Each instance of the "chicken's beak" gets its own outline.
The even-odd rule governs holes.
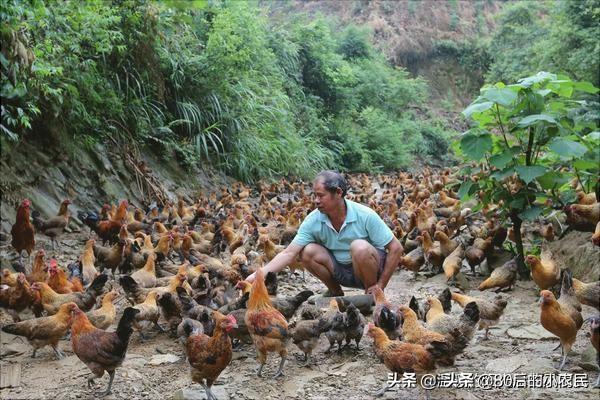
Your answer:
[[[544,300],[543,296],[540,296],[539,301],[538,299],[538,304],[542,304],[543,302],[543,298]]]

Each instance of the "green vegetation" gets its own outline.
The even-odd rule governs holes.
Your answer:
[[[464,176],[471,176],[460,186],[459,195],[464,199],[477,193],[481,201],[476,210],[490,203],[499,205],[500,218],[510,220],[514,229],[517,248],[519,270],[522,276],[529,275],[523,260],[524,253],[520,230],[523,220],[532,220],[543,214],[549,214],[554,207],[560,208],[575,199],[575,193],[570,183],[574,178],[586,192],[600,193],[600,151],[598,104],[595,100],[598,89],[588,82],[571,81],[568,77],[542,72],[536,75],[521,79],[516,84],[506,85],[502,82],[482,87],[480,96],[462,113],[473,121],[473,127],[461,137],[459,150],[466,159],[475,163],[463,168]]]
[[[278,174],[309,176],[322,167],[333,167],[353,171],[370,171],[392,169],[410,165],[415,156],[430,159],[445,155],[448,135],[436,121],[419,121],[409,109],[426,101],[427,89],[423,80],[410,78],[402,68],[393,68],[373,46],[371,31],[351,25],[341,30],[336,22],[322,17],[316,19],[290,18],[278,23],[269,21],[258,6],[244,2],[155,2],[140,0],[61,2],[37,0],[7,0],[1,12],[2,116],[0,136],[3,142],[47,138],[54,142],[87,145],[108,140],[150,148],[165,157],[177,156],[181,163],[190,167],[208,163],[247,181]]]
[[[546,70],[569,75],[578,80],[587,80],[598,86],[599,78],[600,46],[597,41],[600,36],[600,3],[596,0],[560,0],[551,2],[537,2],[525,1],[510,3],[505,7],[499,19],[499,27],[493,35],[489,49],[493,61],[487,77],[489,82],[500,81],[513,81],[519,77],[532,74],[541,70]]]

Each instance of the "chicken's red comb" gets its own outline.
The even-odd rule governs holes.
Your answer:
[[[232,315],[227,315],[226,317],[232,324],[236,324],[237,322],[234,316]]]
[[[27,207],[29,207],[31,204],[30,200],[26,199],[25,198],[22,202],[22,206]]]
[[[53,267],[57,267],[57,260],[55,259],[51,259],[49,262],[50,266]]]

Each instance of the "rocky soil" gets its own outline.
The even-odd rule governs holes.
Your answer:
[[[254,373],[256,365],[253,346],[246,346],[235,352],[233,361],[214,386],[214,392],[219,399],[325,399],[338,398],[355,399],[372,398],[372,393],[384,385],[387,379],[387,370],[373,355],[371,338],[364,338],[359,351],[348,347],[340,353],[323,354],[327,346],[326,339],[322,337],[310,367],[301,367],[293,355],[300,352],[294,345],[289,344],[290,356],[285,368],[285,377],[277,379],[257,378]],[[560,360],[560,351],[551,351],[558,342],[539,325],[538,293],[532,281],[519,281],[513,291],[504,295],[510,300],[499,325],[491,330],[490,341],[481,340],[483,332],[479,332],[454,367],[439,369],[438,372],[495,373],[559,373],[554,367]],[[205,399],[201,386],[192,385],[187,364],[183,361],[181,346],[165,334],[153,330],[148,341],[143,344],[134,333],[124,365],[117,371],[112,394],[105,399]],[[20,382],[18,386],[0,389],[1,399],[91,399],[96,397],[85,385],[89,371],[72,352],[70,342],[63,339],[59,345],[68,357],[57,361],[50,347],[40,350],[36,359],[31,359],[31,347],[19,337],[1,333],[0,368],[5,379],[20,367]],[[590,387],[577,389],[517,389],[501,388],[489,390],[461,389],[435,389],[430,394],[432,399],[496,399],[500,398],[535,399],[598,399],[599,391]],[[415,282],[411,272],[399,271],[393,277],[385,293],[394,303],[407,302],[410,297],[438,293],[446,286],[442,275],[427,278],[421,275]],[[589,339],[589,325],[583,326],[563,373],[586,373],[592,384],[598,375],[594,352]],[[88,232],[73,232],[63,237],[61,248],[55,253],[60,263],[77,258]],[[304,283],[299,275],[280,282],[280,294],[292,293],[307,288],[319,293],[325,288],[310,275]],[[383,398],[421,399],[424,395],[418,388],[387,392]],[[476,287],[482,278],[465,275],[459,281],[465,286]],[[265,371],[267,377],[275,372],[279,360],[270,358]],[[5,241],[0,248],[2,258],[15,257]],[[585,246],[578,233],[566,237],[572,245],[578,240]],[[495,294],[466,290],[470,295],[490,297]],[[584,306],[584,318],[596,314],[594,309]],[[1,324],[11,322],[7,314],[1,314]],[[106,378],[96,381],[99,389],[108,383]],[[119,311],[125,307],[125,300],[118,304]],[[46,249],[50,249],[49,242],[41,242]],[[456,304],[452,312],[461,312]],[[505,258],[501,257],[494,262],[501,263]]]

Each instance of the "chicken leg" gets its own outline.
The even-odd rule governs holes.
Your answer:
[[[57,347],[53,346],[52,347],[58,359],[61,359],[65,357],[65,356]]]
[[[201,384],[204,389],[206,394],[207,400],[217,400],[216,396],[212,393],[211,387],[203,383]]]
[[[286,359],[285,355],[282,355],[278,370],[277,371],[273,377],[273,378],[277,378],[284,375],[283,373],[283,369]]]
[[[562,361],[558,369],[559,371],[563,371],[562,370],[566,362],[567,354],[567,353],[564,348],[564,346],[561,346],[561,354],[563,357]]]
[[[107,371],[109,375],[109,382],[106,390],[96,394],[99,396],[103,396],[107,395],[111,393],[111,389],[113,381],[115,375],[115,371],[114,370],[112,371]]]

